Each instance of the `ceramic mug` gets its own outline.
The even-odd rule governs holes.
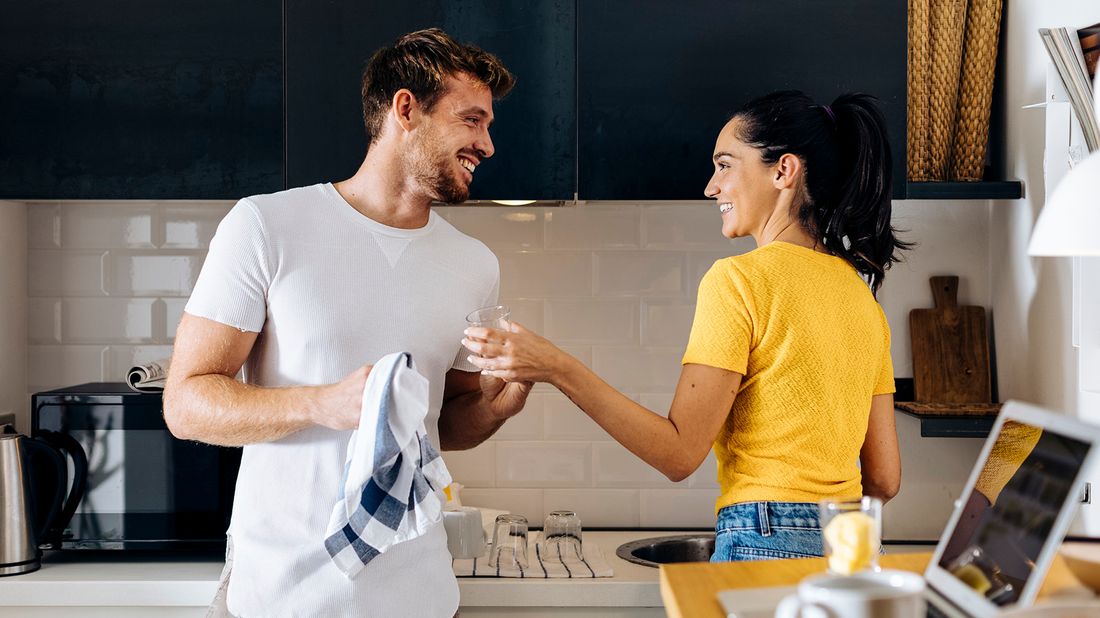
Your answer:
[[[486,537],[480,512],[477,508],[465,506],[446,508],[442,513],[443,521],[447,536],[447,546],[453,558],[460,559],[478,558],[485,553],[486,545]]]
[[[892,570],[865,571],[850,575],[820,574],[804,579],[798,586],[797,594],[788,596],[781,601],[776,610],[775,618],[824,618],[836,616],[847,618],[924,618],[926,614],[926,601],[923,594],[925,583],[920,575],[906,571]]]

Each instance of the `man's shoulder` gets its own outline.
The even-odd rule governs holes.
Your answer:
[[[435,231],[446,243],[448,253],[457,257],[461,256],[466,259],[476,260],[477,263],[491,263],[495,268],[498,263],[497,257],[487,245],[480,240],[461,231],[442,216],[436,213],[437,220],[435,224]]]

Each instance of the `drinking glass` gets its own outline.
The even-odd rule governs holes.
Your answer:
[[[507,305],[495,305],[497,306],[485,307],[475,310],[466,316],[466,321],[470,326],[504,330],[508,329],[511,310]]]
[[[503,514],[496,517],[488,565],[492,567],[500,568],[513,567],[525,568],[529,565],[527,552],[528,532],[528,521],[524,516],[509,514]]]
[[[583,560],[581,521],[574,511],[566,510],[553,511],[546,517],[539,545],[540,557],[561,560]]]
[[[879,571],[878,560],[881,543],[881,521],[882,503],[878,498],[864,496],[859,498],[819,501],[820,524],[822,529],[825,555],[828,560],[828,570],[833,573],[848,575],[863,570]]]

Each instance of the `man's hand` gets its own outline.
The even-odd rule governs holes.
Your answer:
[[[492,415],[501,420],[506,420],[521,411],[525,404],[528,395],[533,385],[533,382],[506,382],[498,378],[482,373],[480,377],[480,384],[482,396],[487,402]]]
[[[320,392],[310,411],[310,417],[313,423],[336,430],[357,430],[361,416],[363,395],[367,378],[373,366],[365,365],[354,371],[337,383],[319,387]]]

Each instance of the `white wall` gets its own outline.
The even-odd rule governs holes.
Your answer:
[[[751,239],[732,243],[721,236],[719,216],[710,202],[682,204],[591,204],[574,208],[456,207],[437,211],[462,230],[485,241],[499,256],[502,267],[502,300],[514,307],[514,318],[560,343],[633,398],[663,414],[669,407],[693,313],[697,282],[715,259],[752,248]],[[210,238],[229,202],[31,203],[27,224],[29,248],[29,386],[32,391],[89,381],[119,381],[130,364],[168,355],[181,310],[198,274]],[[717,490],[713,457],[687,481],[672,484],[618,445],[563,396],[541,385],[531,397],[528,408],[485,444],[469,452],[445,454],[454,477],[468,487],[463,496],[468,503],[511,509],[538,521],[552,508],[575,508],[589,526],[711,527]],[[989,204],[985,202],[897,202],[895,222],[919,247],[888,275],[880,296],[893,330],[893,353],[897,376],[912,376],[907,325],[909,309],[932,306],[929,275],[960,274],[960,302],[989,306]],[[920,438],[915,422],[900,423],[905,469],[903,491],[887,509],[886,534],[889,538],[935,538],[949,513],[950,495],[957,492],[977,452],[969,440]]]
[[[1090,0],[1037,0],[1006,3],[1006,89],[1008,177],[1024,180],[1026,194],[1024,200],[999,202],[993,204],[991,236],[993,305],[997,316],[996,344],[999,355],[999,375],[1002,397],[1021,399],[1100,422],[1100,395],[1079,390],[1077,353],[1071,344],[1071,267],[1069,258],[1028,258],[1026,250],[1035,219],[1052,187],[1045,187],[1043,172],[1045,113],[1040,109],[1021,109],[1025,105],[1044,101],[1048,58],[1037,33],[1037,28],[1061,26],[1079,27],[1100,22],[1100,4]],[[1083,506],[1081,519],[1075,526],[1074,532],[1100,535],[1100,506]],[[1100,487],[1100,470],[1091,475],[1094,488]]]
[[[0,415],[15,414],[17,430],[28,432],[27,417],[26,377],[27,335],[26,330],[27,272],[26,204],[0,201]]]

